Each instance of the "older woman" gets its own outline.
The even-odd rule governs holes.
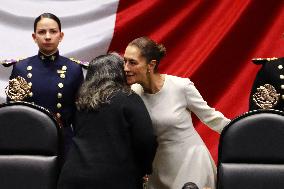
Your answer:
[[[118,189],[135,189],[142,188],[142,177],[146,174],[151,173],[152,167],[152,161],[154,157],[156,146],[156,138],[154,135],[150,117],[144,104],[140,97],[132,91],[126,83],[123,67],[123,59],[117,55],[113,54],[109,54],[100,56],[91,61],[87,72],[86,79],[79,92],[78,100],[76,104],[78,110],[75,117],[75,134],[67,160],[63,167],[59,182],[59,189],[91,189],[95,188]]]

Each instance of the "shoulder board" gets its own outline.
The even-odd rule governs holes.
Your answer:
[[[22,60],[27,59],[25,58],[19,58],[17,59],[10,59],[0,60],[0,64],[6,67],[8,67],[17,63],[21,61]]]
[[[275,57],[271,57],[273,58],[256,58],[252,59],[252,62],[258,65],[262,64],[275,60],[279,59]]]
[[[78,60],[74,58],[69,58],[70,60],[80,65],[84,68],[87,69],[89,65],[89,62],[83,61]]]

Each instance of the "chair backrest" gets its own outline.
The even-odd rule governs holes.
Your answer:
[[[10,102],[12,103],[1,104],[0,107],[0,188],[7,189],[52,189],[56,188],[57,181],[60,167],[60,129],[58,124],[51,114],[44,108],[25,102]]]
[[[277,189],[284,188],[284,113],[276,110],[257,110],[244,114],[233,120],[225,127],[221,134],[219,146],[218,162],[217,189],[254,189],[258,188]]]

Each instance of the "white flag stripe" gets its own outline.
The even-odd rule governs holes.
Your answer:
[[[1,4],[0,10],[3,10],[14,15],[23,16],[28,16],[32,17],[37,16],[44,12],[51,12],[59,16],[73,16],[82,14],[86,14],[87,12],[91,12],[95,10],[98,11],[103,11],[101,10],[107,11],[115,6],[115,10],[118,4],[118,0],[75,0],[71,1],[61,0],[11,0],[7,1],[2,1]]]

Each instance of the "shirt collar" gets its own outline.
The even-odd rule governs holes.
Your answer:
[[[53,62],[57,59],[59,55],[59,51],[57,51],[53,54],[49,55],[46,55],[39,51],[38,53],[38,57],[44,62]]]

